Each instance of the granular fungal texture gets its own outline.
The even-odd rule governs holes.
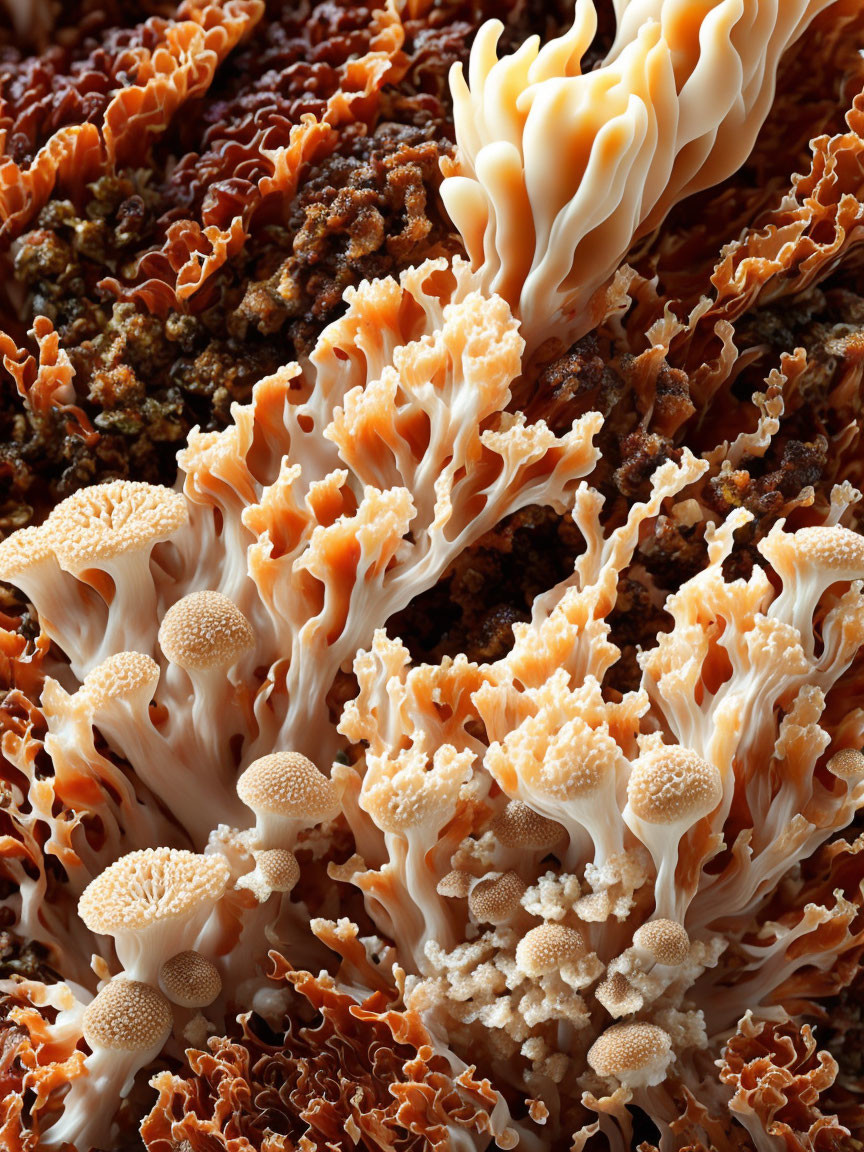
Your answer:
[[[11,1152],[306,1152],[361,1147],[371,1152],[770,1152],[855,1152],[864,1140],[864,1085],[859,1054],[864,926],[864,536],[861,522],[864,308],[859,267],[864,197],[864,18],[859,0],[670,0],[287,4],[254,0],[68,4],[8,0],[0,6],[0,923],[0,1143]]]

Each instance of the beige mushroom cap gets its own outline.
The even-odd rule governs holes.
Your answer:
[[[149,688],[150,694],[154,691],[160,675],[159,665],[147,655],[137,652],[122,652],[111,656],[87,674],[83,682],[83,690],[96,708],[102,707],[112,700],[126,698],[145,688]]]
[[[300,878],[300,868],[297,860],[293,853],[284,849],[271,849],[255,852],[256,867],[263,881],[271,891],[287,892],[294,888]]]
[[[719,770],[688,749],[676,746],[664,746],[640,757],[634,764],[628,784],[628,799],[630,808],[635,816],[649,824],[668,825],[687,822],[692,823],[713,811],[723,797]]]
[[[242,802],[253,811],[307,820],[311,825],[331,818],[339,811],[339,797],[335,786],[307,757],[295,752],[279,752],[264,756],[250,764],[240,776],[237,783],[237,793]]]
[[[91,1049],[106,1049],[127,1052],[143,1052],[161,1046],[171,1031],[173,1020],[170,1005],[162,993],[148,984],[116,977],[103,988],[85,1010],[83,1017],[83,1035]]]
[[[622,972],[614,972],[598,985],[595,994],[597,1000],[614,1018],[632,1014],[640,1010],[644,1004],[644,998],[640,992],[632,986]]]
[[[657,963],[672,966],[678,966],[684,963],[690,954],[690,939],[684,927],[677,921],[666,919],[656,919],[643,924],[634,932],[633,941],[635,946],[649,953]]]
[[[158,542],[166,539],[186,523],[189,515],[183,495],[166,487],[135,481],[117,480],[82,489],[65,499],[53,510],[45,524],[55,553],[63,566],[75,568],[149,547]]]
[[[864,776],[864,755],[861,751],[851,748],[844,748],[835,753],[829,760],[827,764],[828,770],[841,779],[854,781]]]
[[[140,930],[158,921],[185,915],[204,902],[219,900],[231,875],[229,867],[223,856],[197,854],[190,851],[161,847],[129,853],[112,864],[86,887],[79,900],[78,913],[91,931],[104,934]]]
[[[159,983],[162,990],[169,1000],[180,1006],[194,1008],[204,1007],[212,1003],[218,996],[222,987],[222,981],[218,970],[210,960],[194,950],[188,950],[176,954],[163,964],[159,974]]]
[[[671,1037],[658,1026],[642,1022],[634,1022],[613,1025],[600,1035],[588,1051],[587,1058],[589,1064],[598,1075],[619,1078],[623,1083],[632,1082],[643,1083],[658,1082],[657,1075],[661,1078],[671,1054]]]
[[[490,829],[495,837],[504,845],[508,847],[531,849],[549,848],[560,841],[565,833],[565,829],[561,824],[538,813],[519,800],[511,800],[492,822]]]
[[[799,529],[794,533],[793,540],[797,555],[822,569],[838,573],[838,578],[864,575],[864,537],[855,531],[839,526],[812,526]]]
[[[158,639],[162,651],[171,662],[187,670],[202,670],[227,667],[235,662],[243,652],[254,646],[255,638],[251,625],[232,600],[218,592],[205,590],[192,593],[184,597],[169,608],[160,625]]]
[[[515,871],[508,871],[497,877],[480,880],[473,888],[468,897],[468,906],[473,917],[480,923],[502,924],[508,922],[519,909],[521,898],[526,889],[525,883]]]
[[[30,526],[14,532],[0,542],[0,579],[14,583],[16,577],[45,561],[54,555],[49,534],[42,527]]]
[[[545,923],[530,930],[520,941],[516,950],[516,960],[518,967],[530,977],[535,978],[554,972],[563,964],[572,962],[582,958],[587,953],[584,940],[579,930],[557,923]]]
[[[439,880],[436,886],[437,893],[442,896],[452,898],[464,898],[468,896],[473,878],[471,874],[463,870],[456,869],[449,872]]]

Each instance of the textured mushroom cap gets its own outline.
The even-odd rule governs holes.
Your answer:
[[[438,894],[445,897],[464,898],[468,896],[473,877],[470,873],[460,870],[452,870],[439,880],[436,889]]]
[[[656,1025],[640,1022],[613,1025],[600,1035],[588,1051],[587,1058],[589,1064],[598,1075],[620,1077],[626,1073],[663,1066],[671,1050],[671,1039],[667,1033]]]
[[[122,857],[97,877],[86,887],[79,900],[78,911],[90,931],[105,934],[126,930],[139,930],[161,920],[185,915],[201,903],[219,900],[231,875],[229,867],[223,856],[197,854],[190,851],[161,847],[133,852]]]
[[[186,503],[182,495],[166,487],[134,481],[117,480],[103,485],[97,485],[80,490],[60,503],[46,521],[55,553],[63,565],[79,566],[146,548],[167,538],[185,524],[188,518]]]
[[[158,682],[160,673],[159,666],[147,655],[137,652],[122,652],[111,656],[87,674],[83,682],[83,689],[96,708],[116,699],[127,697],[147,686],[152,694]]]
[[[297,860],[293,853],[284,849],[271,849],[260,851],[255,853],[256,866],[264,882],[272,891],[285,892],[290,891],[296,884],[300,876],[300,868]]]
[[[692,823],[711,812],[718,804],[722,796],[721,778],[717,769],[690,750],[675,746],[665,746],[641,757],[635,762],[628,784],[628,799],[631,810],[640,819],[651,824],[674,824],[687,821]]]
[[[633,942],[635,946],[651,954],[657,963],[673,966],[681,965],[688,958],[690,950],[690,939],[684,927],[676,921],[665,919],[656,919],[640,926],[633,935]]]
[[[566,831],[561,824],[538,813],[519,800],[511,800],[492,822],[490,829],[495,837],[505,846],[532,849],[548,848],[559,842]]]
[[[864,775],[864,754],[857,749],[845,748],[834,754],[827,763],[827,768],[834,774],[844,780],[854,780]]]
[[[473,887],[468,898],[469,910],[477,921],[495,924],[500,924],[509,921],[520,906],[520,901],[526,887],[520,876],[513,871],[507,871],[499,877],[481,880]]]
[[[595,994],[596,998],[613,1016],[618,1017],[631,1014],[640,1010],[644,1003],[644,998],[629,982],[622,972],[614,972],[605,980],[598,985]]]
[[[848,576],[864,575],[864,536],[841,526],[812,526],[799,529],[794,533],[794,543],[798,556],[814,565],[837,573],[838,577],[844,574]]]
[[[237,793],[242,802],[254,811],[296,818],[303,818],[315,823],[333,817],[339,810],[338,794],[334,785],[307,757],[295,752],[278,752],[261,757],[248,766],[238,779]]]
[[[146,983],[115,978],[103,988],[85,1010],[83,1017],[83,1035],[91,1049],[105,1049],[132,1052],[147,1051],[162,1044],[170,1033],[173,1023],[170,1005],[160,991]]]
[[[14,582],[16,576],[41,563],[53,555],[49,534],[40,527],[31,526],[16,531],[0,542],[0,580]]]
[[[199,591],[184,597],[168,609],[160,625],[158,639],[162,651],[171,662],[185,669],[205,669],[230,666],[245,651],[254,646],[255,638],[251,625],[237,606],[227,597],[215,591]]]
[[[165,995],[174,1003],[184,1007],[199,1008],[211,1004],[218,996],[222,987],[221,977],[215,965],[208,959],[194,950],[188,950],[176,954],[164,963],[159,973],[159,984]]]
[[[570,927],[556,923],[545,923],[530,930],[517,945],[516,960],[518,967],[530,977],[534,978],[556,971],[562,964],[580,959],[585,955],[586,949],[583,937],[579,931]]]

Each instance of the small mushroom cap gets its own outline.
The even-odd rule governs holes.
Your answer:
[[[605,980],[598,985],[595,994],[597,1000],[614,1017],[629,1015],[638,1011],[643,1007],[644,998],[629,982],[622,972],[614,972]]]
[[[271,891],[287,892],[294,888],[300,877],[300,868],[297,860],[293,853],[284,849],[272,849],[255,852],[256,867],[264,882]]]
[[[230,876],[229,866],[222,855],[203,855],[184,850],[161,847],[129,853],[112,864],[86,887],[79,900],[78,911],[88,928],[95,933],[110,934],[125,930],[139,930],[161,920],[185,916],[201,903],[219,900],[224,891]]]
[[[250,764],[240,776],[237,783],[237,793],[242,802],[254,811],[306,820],[313,824],[332,818],[339,810],[339,801],[336,787],[307,757],[295,752],[280,752],[264,756]]]
[[[626,1078],[627,1074],[655,1068],[662,1069],[668,1061],[671,1050],[671,1039],[665,1031],[656,1025],[640,1022],[613,1025],[600,1035],[588,1051],[587,1058],[589,1064],[598,1075]]]
[[[61,502],[49,516],[45,526],[50,533],[52,546],[62,565],[75,568],[149,547],[170,536],[186,523],[188,515],[185,499],[182,495],[166,487],[135,481],[118,480],[79,490]]]
[[[686,822],[692,823],[712,812],[722,798],[722,787],[719,770],[688,749],[676,746],[665,746],[640,757],[634,764],[628,784],[628,799],[631,810],[640,819],[650,824],[668,825]]]
[[[861,751],[851,748],[845,748],[835,753],[828,761],[827,768],[835,775],[844,780],[856,780],[864,775],[864,755]]]
[[[794,543],[797,555],[801,558],[820,568],[836,572],[839,577],[864,576],[864,537],[855,531],[839,526],[812,526],[799,529],[794,533]]]
[[[586,951],[584,939],[578,930],[558,923],[545,923],[530,930],[520,941],[516,950],[516,960],[518,967],[530,977],[534,978],[548,974],[559,969],[562,964],[575,961],[583,957]]]
[[[137,652],[122,652],[111,656],[87,674],[83,682],[83,690],[96,708],[101,707],[113,700],[126,698],[147,687],[151,696],[157,684],[160,674],[159,666],[147,655]]]
[[[218,996],[222,987],[221,977],[215,965],[208,959],[194,950],[188,950],[176,954],[164,963],[159,974],[159,983],[162,990],[169,1000],[180,1006],[194,1008],[204,1007],[212,1003]]]
[[[520,907],[521,898],[527,888],[517,872],[509,871],[497,877],[480,880],[472,889],[468,897],[469,911],[478,922],[483,923],[501,924],[509,921]]]
[[[251,625],[237,606],[227,597],[215,591],[199,591],[184,597],[169,608],[160,625],[158,639],[162,651],[171,662],[187,670],[202,670],[227,667],[234,663],[242,653],[254,645],[255,637]]]
[[[492,822],[490,829],[503,846],[530,849],[540,849],[549,848],[560,841],[565,833],[564,826],[538,813],[519,800],[511,800]]]
[[[85,1010],[83,1017],[83,1035],[91,1049],[105,1049],[129,1052],[148,1051],[162,1044],[170,1033],[173,1023],[171,1008],[164,995],[149,984],[116,977],[103,988]]]
[[[454,898],[464,898],[468,896],[473,878],[471,874],[465,871],[456,869],[451,871],[440,879],[435,889],[439,895]]]
[[[0,580],[14,582],[16,577],[29,569],[38,565],[53,556],[53,549],[51,545],[50,536],[42,527],[30,526],[14,532],[0,542]]]
[[[657,963],[672,966],[679,966],[685,962],[690,952],[690,939],[684,927],[676,921],[665,919],[656,919],[641,925],[634,934],[633,941],[635,946],[649,953]]]

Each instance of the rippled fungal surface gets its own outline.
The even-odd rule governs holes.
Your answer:
[[[861,1004],[864,927],[864,534],[861,517],[864,296],[859,285],[864,196],[864,7],[850,0],[632,0],[544,4],[221,0],[52,5],[9,1],[0,17],[0,582],[0,1147],[11,1152],[309,1152],[356,1147],[383,1152],[675,1152],[855,1152],[864,1137]]]

